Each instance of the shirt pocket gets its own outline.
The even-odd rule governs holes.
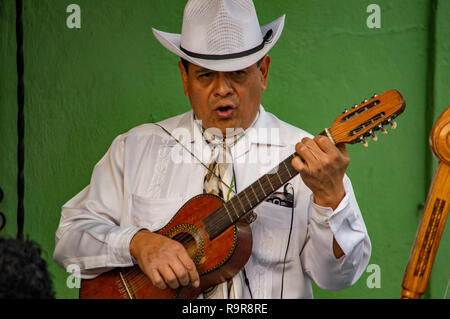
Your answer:
[[[255,210],[258,214],[258,216],[262,217],[268,224],[276,229],[277,228],[290,228],[292,211],[291,207],[275,204],[267,201],[263,201]]]
[[[252,225],[253,241],[254,245],[253,252],[258,262],[264,265],[276,265],[283,262],[289,238],[292,214],[292,208],[279,205],[264,201],[256,208],[257,218]],[[286,256],[288,263],[292,259],[294,254],[291,253]],[[295,226],[295,219],[293,222],[293,231]],[[294,244],[288,249],[292,251]],[[291,243],[292,245],[293,238],[291,238]],[[290,236],[294,237],[294,233]]]
[[[183,203],[183,198],[154,198],[141,196],[132,194],[131,213],[133,219],[136,226],[146,228],[152,231],[156,231],[164,227],[180,209]]]

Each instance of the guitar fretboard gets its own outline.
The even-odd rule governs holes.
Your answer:
[[[203,219],[206,229],[210,235],[211,240],[219,235],[243,216],[250,212],[270,195],[299,173],[291,166],[291,161],[296,155],[294,153],[283,161],[276,167],[239,193],[226,202],[215,211]]]

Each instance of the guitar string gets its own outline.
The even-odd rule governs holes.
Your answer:
[[[211,225],[208,230],[210,233],[215,234],[219,234],[225,230],[229,225],[230,221],[228,215],[224,213],[220,214],[218,218],[216,218],[215,223],[209,224]],[[186,244],[188,240],[192,240],[191,236],[188,234],[184,234],[179,237],[179,239],[181,243]],[[252,200],[256,199],[256,200],[260,201],[261,197],[262,198],[266,196],[260,191],[255,191],[256,195],[251,195]],[[285,178],[293,178],[295,175],[285,172],[282,176],[283,180]],[[265,182],[264,181],[263,186],[267,186]],[[223,212],[223,207],[222,210]]]
[[[132,288],[136,292],[147,286],[152,285],[152,283],[150,279],[143,273],[138,277],[133,280],[130,280]]]
[[[145,287],[152,284],[149,278],[142,272],[136,266],[136,268],[129,272],[123,275],[126,277],[134,291],[136,292]]]
[[[225,213],[221,214],[220,212],[224,210],[223,205],[214,212],[207,217],[209,217],[214,213],[219,214],[214,223],[209,224],[209,230],[216,233],[221,231],[225,229],[225,225],[229,224],[230,222],[228,214]],[[261,202],[260,198],[265,198],[267,194],[264,194],[262,190],[256,189],[252,187],[255,184],[253,184],[238,194],[242,194],[243,192],[247,192],[252,201],[256,200],[257,202]],[[279,172],[283,175],[279,175],[282,180],[289,180],[299,173],[290,165],[283,169]],[[186,244],[186,240],[191,240],[191,235],[183,233],[176,239],[180,242]],[[261,183],[264,189],[268,189],[269,183],[268,179],[263,177],[259,180],[263,180]],[[272,177],[270,185],[276,184],[276,180]],[[285,160],[286,161],[292,158],[292,155]],[[257,206],[253,207],[249,207],[249,211]],[[236,201],[235,196],[231,199]],[[250,191],[251,186],[254,191]],[[270,175],[275,175],[270,173],[269,178],[270,179]],[[227,204],[228,202],[223,203]]]
[[[224,228],[225,228],[225,225],[229,224],[228,215],[224,214],[221,214],[209,229],[213,232],[218,232]],[[247,189],[238,194],[240,194],[244,192],[247,192],[249,196],[250,201],[257,202],[261,202],[262,200],[261,199],[266,197],[264,193],[260,191],[259,190],[255,191],[256,195],[251,192],[249,187]],[[264,189],[269,189],[266,187],[270,186],[268,181],[266,182],[265,183],[266,178],[262,177],[263,182],[261,182]],[[244,210],[247,211],[245,212],[250,211],[256,207],[257,206],[255,206],[249,208]],[[290,176],[287,172],[285,177],[280,175],[282,179],[286,178]],[[276,187],[274,191],[273,189],[270,193],[272,193],[277,189]],[[233,198],[239,195],[237,195],[230,200],[237,200]],[[274,183],[273,180],[272,183]]]
[[[211,223],[209,228],[208,228],[210,232],[215,233],[219,233],[223,230],[227,228],[226,225],[230,223],[229,217],[226,213],[220,214],[220,212],[223,208],[223,205],[214,212],[219,212],[218,216],[215,221],[215,223]],[[246,191],[249,192],[251,201],[254,200],[260,201],[261,198],[266,198],[265,194],[261,191],[257,190],[255,191],[256,195],[251,192],[250,193],[248,188],[243,191],[238,194],[240,194]],[[187,241],[192,239],[191,235],[186,233],[181,233],[181,235],[176,239],[183,244],[187,244]],[[288,178],[290,179],[296,176],[286,171],[282,171],[280,177],[283,179]],[[263,188],[268,189],[265,187],[269,186],[269,182],[263,177],[262,180],[263,180],[262,184]],[[256,206],[250,207],[248,211],[253,210]],[[231,199],[232,201],[237,195]],[[276,183],[273,181],[271,182],[274,184]],[[227,202],[223,204],[227,204]],[[239,218],[235,219],[238,220]]]
[[[220,214],[220,213],[225,208],[221,207],[215,211],[218,216],[214,223],[209,224],[209,230],[217,232],[227,227],[223,226],[230,223],[229,217],[226,213]],[[250,192],[250,186],[238,194],[230,200],[235,202],[236,206],[240,205],[238,202],[239,199],[237,197],[244,192],[248,193],[249,200],[255,202],[255,201],[260,202],[262,198],[265,198],[267,194],[264,194],[262,191],[258,190],[255,191],[256,195],[252,192]],[[269,175],[269,179],[263,177],[261,178],[262,182],[261,183],[264,189],[268,189],[268,186],[276,185],[275,190],[283,185],[276,184],[277,180]],[[280,171],[280,178],[283,180],[292,178],[294,175],[289,172],[285,171]],[[255,208],[256,206],[245,205],[244,209],[246,212],[251,210]],[[176,240],[181,240],[186,239],[186,236],[191,236],[187,235],[185,236],[181,236]],[[241,202],[245,202],[245,200],[241,199]],[[228,205],[227,201],[224,205]],[[272,188],[271,194],[274,190]],[[241,217],[243,215],[237,214]],[[208,217],[212,215],[211,213]],[[271,181],[270,183],[268,179]]]
[[[227,226],[228,222],[226,216],[222,216],[220,217],[219,217],[216,223],[211,227],[212,231],[216,233],[221,231],[222,230]],[[254,196],[250,196],[252,201],[253,200],[257,200],[258,202],[262,202],[264,198],[269,197],[265,195],[269,195],[275,191],[276,189],[268,194],[264,193],[260,191],[256,191],[256,195]],[[254,209],[257,206],[253,206],[249,211]],[[268,186],[263,183],[263,187]]]
[[[242,190],[239,194],[246,192],[251,196],[252,200],[256,200],[258,202],[262,202],[261,198],[266,198],[267,196],[260,190],[256,189],[255,191],[256,195],[248,190],[254,185],[253,184],[243,191]],[[223,225],[228,223],[228,214],[222,214],[219,218],[217,223],[209,228],[216,231],[219,231],[223,229]],[[298,174],[298,172],[293,170],[293,166],[289,171],[285,170],[279,170],[284,175],[280,175],[281,179],[288,181]],[[264,176],[259,180],[263,180],[261,183],[264,189],[268,189],[269,182]],[[272,184],[276,184],[276,179],[275,181],[271,180]],[[256,206],[249,208],[249,211],[255,208]],[[274,187],[276,189],[270,192],[271,193],[280,187]],[[214,227],[218,224],[218,228]],[[281,183],[280,188],[282,186]],[[233,200],[234,196],[231,200]]]

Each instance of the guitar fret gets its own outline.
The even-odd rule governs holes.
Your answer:
[[[260,179],[258,179],[258,182],[264,195],[264,197],[268,197],[267,196],[262,185],[260,181]]]
[[[238,197],[237,198],[239,202],[241,207],[242,207],[243,211],[244,214],[246,212],[246,210],[243,204],[238,195],[240,194],[238,194],[234,197]],[[240,217],[239,215],[238,217]]]
[[[256,193],[253,188],[253,184],[251,184],[250,187],[252,190],[254,194],[257,201],[259,201],[259,199]]]
[[[243,191],[244,194],[246,198],[249,203],[250,210],[253,206],[246,193],[246,191]]]
[[[229,203],[227,202],[231,203],[231,205],[233,208],[233,210],[236,216],[239,218],[239,214],[237,212],[236,208],[233,203],[231,199],[230,201],[226,202]]]
[[[289,169],[284,160],[283,162],[284,166],[285,166],[288,173],[291,178],[292,178],[292,174],[291,174]]]
[[[227,207],[226,203],[224,203],[223,207],[224,207],[229,217],[231,222],[234,222],[233,218],[232,218],[230,213]]]
[[[283,181],[280,176],[277,170],[276,175],[278,176],[278,180],[279,179],[281,184],[283,184]]]
[[[270,186],[271,186],[273,192],[275,190],[270,180],[270,178],[268,174],[264,175],[266,176],[268,181],[269,181]]]

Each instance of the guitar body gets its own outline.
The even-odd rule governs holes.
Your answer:
[[[152,299],[187,298],[195,298],[202,292],[208,288],[230,279],[242,269],[247,262],[252,248],[252,238],[250,226],[246,223],[238,221],[212,240],[202,220],[222,205],[224,201],[219,197],[209,194],[202,194],[195,197],[186,202],[168,224],[155,233],[169,237],[182,243],[195,263],[200,276],[200,285],[197,289],[191,285],[175,289],[167,288],[162,290],[154,286],[146,275],[136,266],[125,268],[118,268],[105,273],[96,278],[82,281],[80,292],[80,299],[121,299],[125,298]]]

